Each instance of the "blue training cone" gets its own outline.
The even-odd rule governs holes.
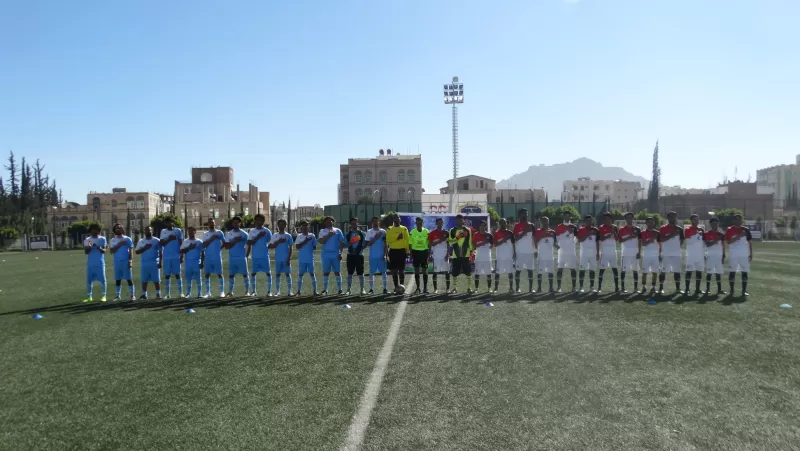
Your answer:
[[[186,310],[185,313],[195,313],[195,310],[191,308],[190,308]]]
[[[654,299],[650,299],[649,301],[648,299],[648,304],[651,305],[656,305],[657,303]]]
[[[349,304],[345,304],[344,303],[343,308],[348,309],[352,308],[351,307],[351,305]]]
[[[32,318],[36,320],[43,319],[43,316],[42,315],[37,313],[38,314],[33,315]]]

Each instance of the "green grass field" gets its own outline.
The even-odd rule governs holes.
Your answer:
[[[360,450],[515,450],[519,449],[622,450],[784,450],[800,448],[800,308],[780,309],[780,303],[793,303],[800,290],[800,247],[793,243],[756,243],[749,298],[709,298],[670,302],[672,296],[658,298],[657,305],[647,305],[647,296],[504,295],[401,297],[394,296],[152,301],[145,303],[80,303],[85,291],[85,257],[82,252],[0,253],[0,449],[271,450],[339,450],[351,439],[351,423],[369,386],[376,395]],[[402,319],[379,391],[370,382],[394,320]],[[495,307],[483,306],[491,298]]]

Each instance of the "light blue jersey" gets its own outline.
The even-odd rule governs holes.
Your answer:
[[[299,245],[309,240],[312,241],[298,250],[298,263],[305,264],[314,264],[314,250],[318,245],[318,241],[313,233],[305,234],[301,234],[303,233],[297,235],[296,244]]]
[[[161,249],[160,242],[156,237],[152,237],[148,239],[144,238],[140,239],[136,246],[136,250],[144,249],[148,243],[151,245],[148,249],[141,253],[141,266],[150,265],[158,265],[160,259],[159,250]]]
[[[281,240],[284,240],[278,244],[274,246],[275,252],[275,261],[278,262],[285,263],[289,258],[289,251],[294,242],[291,234],[285,232],[283,233],[277,233],[273,235],[271,242],[273,244],[277,243]]]
[[[121,245],[113,254],[114,267],[117,268],[128,267],[129,257],[129,250],[133,247],[133,243],[130,237],[124,235],[120,236],[115,236],[110,239],[110,248],[112,249],[118,245]]]
[[[180,259],[180,247],[184,236],[180,228],[175,227],[171,230],[167,229],[162,229],[160,236],[161,241],[164,242],[163,247],[163,259],[165,260]],[[169,240],[173,235],[174,239]]]
[[[202,240],[196,238],[194,239],[189,238],[184,241],[180,249],[189,249],[185,254],[185,259],[184,259],[186,267],[199,267],[204,249]]]
[[[321,239],[329,235],[333,235],[323,244],[322,251],[322,257],[331,256],[337,256],[341,253],[342,245],[346,241],[344,236],[340,229],[335,227],[331,229],[322,229],[319,233],[319,238]]]
[[[93,245],[87,256],[87,267],[104,267],[105,265],[104,253],[100,252],[98,249],[106,247],[107,243],[106,238],[102,236],[93,237],[91,236],[84,241],[84,246],[87,246],[91,242]]]
[[[251,258],[254,260],[269,259],[268,245],[272,239],[272,232],[267,228],[263,227],[261,228],[252,228],[248,235],[248,240],[252,241],[251,248]]]
[[[229,259],[245,259],[246,255],[246,245],[248,238],[248,234],[241,229],[237,230],[233,229],[226,233],[225,240],[226,243],[235,243],[229,249]]]
[[[385,243],[386,231],[380,228],[378,229],[371,228],[366,233],[366,241],[369,242],[374,240],[373,244],[369,246],[369,257],[371,261],[383,260],[385,257]]]
[[[213,231],[209,231],[204,233],[202,240],[204,242],[205,256],[207,262],[221,262],[222,258],[222,244],[225,238],[224,233],[220,230],[215,230]]]

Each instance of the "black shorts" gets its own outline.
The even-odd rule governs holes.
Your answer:
[[[406,253],[405,249],[389,249],[389,271],[404,271],[406,262]]]
[[[346,263],[347,269],[347,274],[351,275],[355,273],[358,275],[364,275],[364,255],[347,255]]]
[[[429,259],[429,250],[421,250],[423,251],[416,250],[412,250],[412,260],[414,268],[427,268]]]
[[[472,274],[472,270],[468,256],[463,258],[450,258],[451,266],[451,273],[453,276],[457,276],[461,274],[467,275],[468,276]]]

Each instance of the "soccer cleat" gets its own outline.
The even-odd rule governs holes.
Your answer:
[[[744,297],[750,296],[750,294],[748,292],[744,291],[742,292],[742,296],[746,296]]]
[[[457,294],[458,292],[456,288],[453,288],[450,292],[450,294]]]
[[[515,292],[516,291],[512,288],[509,288],[508,293],[510,294],[514,294]]]
[[[107,302],[107,300],[106,296],[102,296],[104,297],[101,297],[100,302]]]
[[[299,290],[295,295],[299,297],[300,296],[302,296],[302,294]]]
[[[230,292],[224,295],[225,298],[233,298],[234,296],[232,292]]]
[[[198,299],[203,299],[204,297],[204,296],[197,294],[199,295],[195,298],[197,299],[200,300]]]
[[[326,295],[328,294],[327,290],[323,290],[320,294],[321,295]]]
[[[292,297],[296,296],[291,292],[288,292],[287,295],[288,297]]]
[[[82,303],[88,303],[93,301],[93,299],[91,298],[87,298],[83,300]]]
[[[388,293],[388,289],[383,289],[383,292],[381,292],[385,295],[389,294]]]
[[[205,294],[204,296],[201,296],[205,299],[207,299],[211,298],[211,294],[209,293]]]
[[[120,301],[121,299],[118,295],[116,298],[115,296],[112,300],[112,302]]]
[[[581,294],[585,293],[585,290],[582,288],[581,287],[579,291]]]
[[[476,294],[477,292],[475,290],[468,288],[466,293],[469,295],[470,294]]]
[[[144,294],[139,297],[139,300],[146,301],[148,298],[146,294]]]
[[[413,294],[416,295],[417,295],[421,294],[421,292],[419,288],[415,289],[415,290]]]
[[[137,298],[133,295],[130,296],[130,301],[135,301],[136,299]]]
[[[427,288],[423,290],[423,294],[426,295],[430,294],[430,293]]]
[[[368,292],[369,295],[374,295],[374,290],[372,289],[371,288]]]
[[[343,291],[342,290],[338,290],[337,294],[338,296],[342,296],[343,295]]]
[[[602,290],[600,289],[596,290],[593,290],[594,293],[598,294],[602,294]]]
[[[351,291],[348,289],[344,294],[344,295],[349,296],[351,295]],[[341,294],[341,290],[339,293]]]
[[[627,289],[623,289],[622,292],[624,294],[628,294],[628,290]]]
[[[313,294],[313,296],[317,297],[322,295],[320,293],[315,291]]]
[[[156,300],[161,300],[163,299],[161,295],[157,295],[156,298]]]
[[[521,294],[522,292],[520,288],[517,288],[516,291],[516,293]]]
[[[361,289],[359,294],[362,296],[366,295],[366,292],[363,288]]]
[[[183,294],[182,293],[179,297],[181,298],[179,299],[183,299],[187,298],[187,296]]]

